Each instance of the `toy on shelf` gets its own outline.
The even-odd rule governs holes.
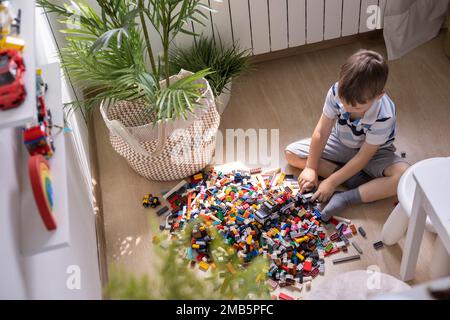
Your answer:
[[[44,94],[48,88],[42,78],[42,70],[38,69],[36,73],[37,114],[38,122],[27,126],[24,131],[24,143],[30,155],[40,154],[44,156],[48,159],[54,154],[55,148],[51,132],[51,128],[53,127],[51,111],[47,109],[44,98]]]
[[[53,230],[57,228],[56,220],[52,212],[53,204],[53,191],[50,167],[48,163],[44,157],[40,155],[34,155],[29,158],[28,167],[29,175],[34,196],[38,209],[45,226],[49,230]]]
[[[25,43],[23,39],[19,37],[20,33],[21,15],[21,10],[19,9],[15,18],[13,15],[13,11],[9,1],[0,0],[0,50],[7,49],[12,49],[20,51],[24,50]]]
[[[158,197],[153,197],[153,195],[151,194],[147,194],[145,195],[144,195],[142,203],[145,208],[148,208],[149,206],[153,208],[155,208],[161,204]]]
[[[5,110],[15,108],[24,102],[26,95],[26,91],[24,85],[24,77],[25,67],[21,53],[17,50],[13,49],[0,50],[0,110]]]

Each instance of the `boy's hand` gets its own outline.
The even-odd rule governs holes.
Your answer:
[[[314,194],[311,199],[311,202],[317,200],[320,202],[326,202],[333,194],[336,188],[335,184],[330,180],[332,179],[324,179],[320,184],[317,190]]]
[[[303,169],[298,179],[300,191],[302,193],[306,191],[310,191],[311,190],[318,185],[318,176],[316,170],[310,168],[307,168]]]

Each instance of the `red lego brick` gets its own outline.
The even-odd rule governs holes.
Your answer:
[[[326,252],[324,255],[324,256],[328,256],[338,252],[341,250],[338,248],[333,248],[330,252]]]
[[[286,300],[294,300],[294,298],[293,297],[288,295],[284,293],[279,293],[279,299]]]
[[[303,265],[303,270],[307,272],[310,272],[312,269],[312,261],[310,260],[306,260]]]
[[[339,224],[339,221],[337,220],[333,217],[331,218],[330,218],[328,222],[331,223],[336,226]]]

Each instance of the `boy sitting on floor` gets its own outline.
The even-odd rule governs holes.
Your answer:
[[[306,192],[318,187],[311,200],[328,201],[321,213],[323,221],[327,221],[334,215],[338,215],[348,205],[362,202],[367,203],[396,195],[398,182],[402,174],[409,166],[404,159],[395,154],[394,142],[396,126],[396,114],[394,104],[384,91],[388,75],[388,67],[382,56],[377,51],[361,50],[349,57],[341,68],[339,79],[329,90],[323,108],[323,112],[311,138],[298,141],[291,144],[286,148],[286,159],[290,165],[303,169],[299,177],[300,192]],[[335,188],[343,183],[350,190],[343,192],[335,193]],[[325,178],[319,185],[318,176]]]

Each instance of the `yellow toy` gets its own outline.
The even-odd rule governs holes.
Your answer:
[[[17,36],[20,34],[20,24],[21,10],[18,10],[18,14],[16,18],[13,17],[11,7],[9,1],[4,1],[0,0],[0,50],[7,49],[14,49],[22,52],[25,46],[25,41],[21,38]],[[13,29],[16,31],[13,34]]]

